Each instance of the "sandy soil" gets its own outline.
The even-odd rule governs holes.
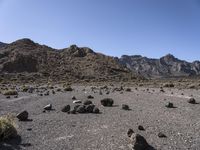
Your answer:
[[[107,95],[103,90],[103,95],[99,95],[99,91],[97,88],[96,93],[92,91],[90,87],[78,86],[74,86],[74,92],[57,92],[54,96],[50,91],[50,96],[40,96],[36,93],[29,94],[27,93],[20,93],[18,98],[11,97],[10,99],[6,99],[4,95],[0,95],[0,115],[5,115],[9,113],[15,115],[23,110],[27,110],[29,113],[29,117],[32,121],[21,122],[16,119],[17,128],[20,136],[6,143],[0,143],[0,150],[16,150],[20,149],[29,150],[125,150],[130,149],[128,145],[130,144],[129,139],[126,134],[128,129],[131,128],[137,133],[143,135],[151,146],[159,150],[200,150],[200,119],[199,115],[200,111],[200,104],[195,105],[187,103],[187,101],[192,95],[199,103],[200,101],[199,90],[191,89],[180,90],[173,88],[166,88],[164,93],[160,92],[160,88],[149,88],[149,92],[145,87],[138,87],[137,91],[133,86],[131,92],[111,92]],[[99,114],[69,114],[61,112],[61,108],[67,104],[73,105],[71,97],[75,95],[78,100],[86,100],[88,95],[94,95],[93,103],[100,109],[101,113]],[[100,100],[104,98],[113,98],[114,102],[114,107],[101,107]],[[53,105],[54,110],[49,112],[43,113],[43,107],[50,103]],[[128,104],[131,109],[129,112],[121,109],[121,104]],[[176,108],[166,108],[165,106],[169,102],[173,102]],[[168,138],[158,138],[158,132],[163,132]],[[138,125],[144,126],[145,131],[138,131]]]

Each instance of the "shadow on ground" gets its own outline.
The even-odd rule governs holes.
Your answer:
[[[0,150],[20,150],[21,148],[20,147],[21,141],[21,137],[19,136],[16,137],[9,140],[3,141],[5,142],[0,142]]]

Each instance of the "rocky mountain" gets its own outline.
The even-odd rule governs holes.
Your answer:
[[[152,78],[163,77],[173,77],[186,76],[199,75],[200,73],[200,61],[195,61],[191,63],[174,57],[173,55],[169,54],[165,56],[160,58],[161,59],[153,59],[145,57],[139,56],[141,55],[135,55],[131,56],[123,55],[119,60],[120,63],[125,65],[130,69],[135,72],[142,75],[143,76]]]
[[[8,44],[1,42],[0,43],[0,48],[6,46]]]
[[[138,78],[138,75],[134,74],[132,71],[120,64],[118,62],[115,58],[98,53],[95,52],[89,48],[85,47],[78,47],[75,45],[73,45],[68,48],[57,50],[44,45],[37,44],[29,39],[21,39],[5,46],[0,48],[0,72],[1,78],[6,78],[12,80],[19,80],[34,81],[39,79],[43,79],[47,81],[69,81],[73,82],[82,81],[123,81],[130,80]]]

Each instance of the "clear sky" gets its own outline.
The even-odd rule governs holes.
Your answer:
[[[120,56],[123,54],[131,55],[140,54],[148,57],[157,58],[169,53],[173,54],[180,59],[185,59],[189,61],[200,60],[200,0],[0,0],[0,41],[9,43],[21,38],[29,38],[41,44],[45,44],[54,48],[65,48],[72,44],[76,44],[79,46],[87,46],[98,52],[114,56]]]

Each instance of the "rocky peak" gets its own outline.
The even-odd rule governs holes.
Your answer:
[[[88,55],[89,54],[95,54],[95,52],[89,48],[87,47],[79,47],[76,45],[71,45],[70,47],[63,50],[64,52],[65,53],[66,53],[71,56],[76,57],[84,57]]]
[[[168,54],[160,58],[168,62],[171,61],[176,61],[177,60],[172,54]]]

